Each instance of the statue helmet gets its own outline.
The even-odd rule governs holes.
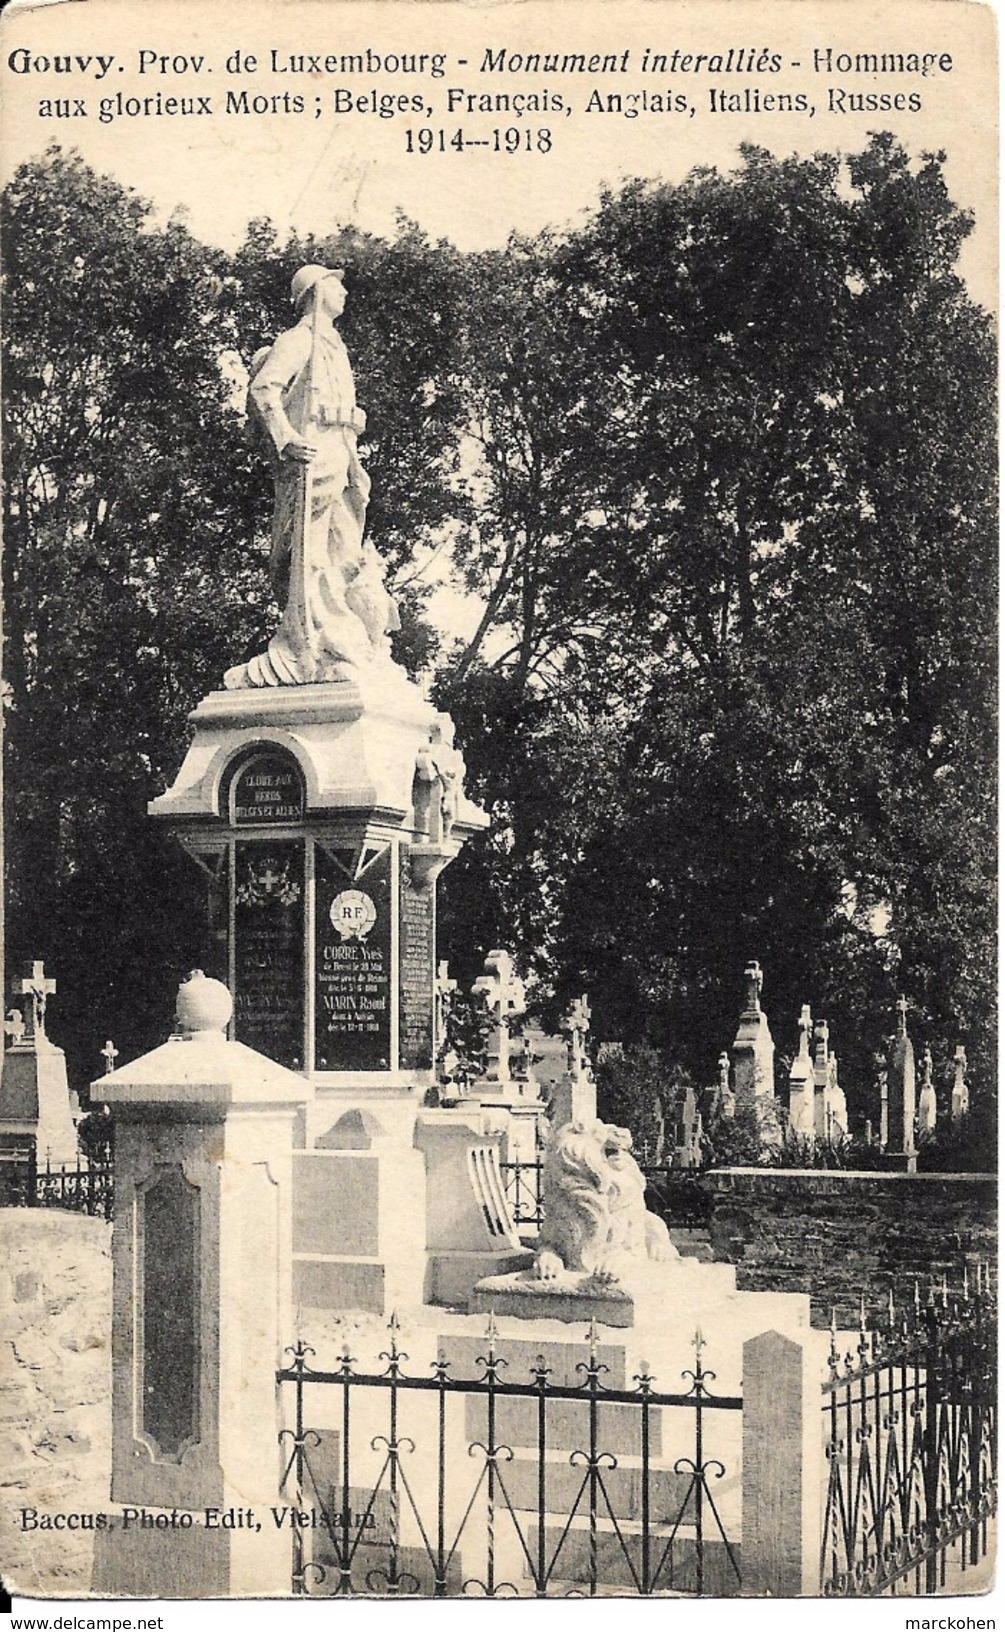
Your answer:
[[[300,269],[294,276],[291,283],[291,298],[295,307],[299,308],[307,294],[318,284],[325,279],[333,277],[343,280],[343,268],[330,268],[317,265],[310,265]]]

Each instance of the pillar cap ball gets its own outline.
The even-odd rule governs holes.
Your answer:
[[[205,976],[202,970],[195,969],[179,987],[176,1008],[176,1022],[181,1032],[225,1031],[233,1012],[233,1002],[229,989],[222,982]]]

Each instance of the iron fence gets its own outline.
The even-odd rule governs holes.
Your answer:
[[[346,1350],[336,1371],[313,1371],[308,1360],[314,1351],[299,1341],[277,1381],[293,1390],[293,1425],[279,1435],[287,1451],[282,1491],[291,1504],[292,1588],[295,1595],[390,1596],[480,1596],[729,1595],[740,1591],[740,1557],[712,1491],[727,1469],[721,1458],[707,1456],[710,1414],[742,1411],[742,1398],[712,1395],[701,1357],[704,1341],[696,1332],[694,1368],[681,1373],[688,1389],[680,1394],[660,1394],[644,1365],[631,1388],[607,1387],[596,1328],[591,1326],[576,1384],[556,1384],[543,1355],[527,1369],[528,1382],[511,1381],[492,1318],[470,1376],[457,1375],[442,1351],[431,1367],[433,1376],[407,1376],[394,1318],[382,1370],[362,1374]],[[667,1452],[669,1413],[683,1413],[685,1456]]]
[[[665,1163],[652,1163],[642,1160],[639,1165],[647,1184],[647,1206],[668,1224],[687,1229],[698,1229],[707,1225],[712,1208],[712,1198],[693,1171],[673,1168]],[[517,1228],[539,1229],[542,1216],[542,1159],[500,1161],[504,1190]]]
[[[113,1213],[113,1171],[111,1162],[103,1162],[78,1155],[74,1164],[52,1164],[48,1154],[44,1165],[38,1165],[33,1146],[20,1149],[0,1151],[0,1205],[65,1209],[111,1220]]]
[[[996,1303],[988,1268],[978,1265],[974,1286],[965,1274],[961,1288],[951,1295],[945,1282],[923,1302],[916,1282],[913,1302],[899,1311],[892,1297],[882,1326],[867,1331],[864,1298],[856,1347],[841,1355],[833,1322],[828,1379],[823,1386],[824,1443],[827,1468],[821,1563],[822,1593],[843,1596],[973,1590],[967,1581],[988,1552],[989,1525],[996,1510],[997,1429],[996,1410]]]

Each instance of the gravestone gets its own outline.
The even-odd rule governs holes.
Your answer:
[[[918,1101],[918,1127],[920,1135],[930,1135],[935,1131],[937,1120],[937,1103],[933,1077],[933,1061],[930,1047],[926,1046],[923,1054],[922,1077]]]
[[[79,1150],[63,1051],[51,1042],[46,1033],[46,1001],[56,993],[56,982],[46,977],[43,962],[35,960],[18,986],[18,995],[28,999],[27,1014],[12,1008],[4,1028],[8,1040],[0,1082],[0,1148],[17,1151],[32,1147],[39,1166],[48,1160],[54,1165],[75,1163]]]
[[[810,1051],[810,1043],[813,1027],[810,1006],[804,1004],[800,1013],[799,1028],[799,1045],[789,1073],[789,1132],[799,1139],[814,1141],[816,1134],[815,1091],[814,1063]]]
[[[969,1090],[966,1080],[967,1059],[965,1047],[961,1044],[956,1047],[954,1058],[954,1077],[951,1100],[951,1119],[955,1123],[963,1119],[969,1112]]]
[[[916,1111],[916,1072],[913,1045],[907,1030],[907,1001],[902,995],[897,1002],[897,1030],[890,1056],[887,1080],[888,1084],[887,1151],[891,1165],[913,1171],[916,1167],[915,1123]]]
[[[767,1146],[777,1142],[778,1128],[774,1097],[774,1046],[767,1018],[760,1003],[763,975],[759,964],[753,960],[744,970],[744,1003],[732,1051],[734,1093],[737,1107],[751,1107],[756,1110],[762,1145]]]

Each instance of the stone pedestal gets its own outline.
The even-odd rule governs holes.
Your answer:
[[[425,1157],[428,1260],[424,1294],[428,1302],[467,1308],[474,1285],[485,1277],[518,1269],[530,1263],[531,1254],[522,1246],[505,1197],[499,1165],[500,1146],[505,1127],[505,1117],[475,1106],[443,1110],[429,1110],[420,1114],[415,1141]]]
[[[302,1079],[210,1027],[176,1034],[162,1047],[100,1080],[101,1097],[115,1115],[115,1218],[113,1240],[113,1501],[124,1509],[111,1534],[102,1536],[94,1580],[97,1593],[151,1596],[278,1595],[289,1591],[289,1541],[274,1528],[269,1508],[279,1500],[281,1450],[276,1437],[276,1371],[293,1328],[290,1288],[293,1125],[311,1087]],[[141,1515],[157,1509],[177,1514],[164,1528]],[[227,1002],[227,994],[216,982],[201,982]]]
[[[64,1053],[43,1034],[37,1036],[29,1029],[20,1039],[13,1042],[4,1053],[0,1094],[0,1146],[10,1149],[23,1149],[33,1144],[39,1166],[44,1166],[47,1156],[53,1165],[73,1163],[80,1152],[72,1113]]]
[[[759,965],[753,961],[744,969],[745,1000],[732,1050],[734,1092],[737,1106],[753,1106],[757,1109],[763,1143],[770,1143],[777,1133],[777,1119],[774,1100],[774,1046],[766,1015],[759,1004],[763,976]]]
[[[368,1109],[343,1110],[335,1123],[307,1147],[294,1153],[293,1292],[295,1306],[335,1310],[351,1308],[387,1315],[420,1297],[426,1270],[426,1175],[423,1154],[413,1147],[414,1115],[395,1121],[386,1105]],[[320,1110],[330,1120],[331,1104],[312,1105],[308,1126]]]
[[[193,741],[173,787],[150,805],[150,815],[167,823],[207,876],[209,941],[215,940],[216,972],[227,981],[236,999],[233,1035],[328,1089],[345,1091],[351,1099],[375,1089],[423,1090],[432,1084],[435,1053],[435,878],[471,834],[487,826],[487,818],[463,794],[463,761],[452,745],[452,725],[393,664],[359,681],[212,693],[193,711]]]
[[[913,1045],[907,1031],[907,1002],[902,997],[898,1002],[898,1028],[891,1053],[887,1078],[887,1122],[888,1132],[886,1146],[887,1166],[913,1172],[916,1168],[915,1120],[916,1110],[916,1071]]]
[[[470,835],[487,826],[487,817],[463,795],[464,767],[448,716],[437,712],[397,666],[389,663],[338,683],[213,692],[193,712],[194,739],[173,787],[150,806],[151,816],[166,822],[207,877],[209,939],[215,938],[216,969],[235,995],[234,1037],[308,1078],[315,1088],[295,1141],[302,1149],[294,1165],[294,1295],[301,1305],[387,1312],[421,1287],[425,1270],[425,1174],[414,1141],[416,1115],[433,1080],[436,1051],[436,878]]]

